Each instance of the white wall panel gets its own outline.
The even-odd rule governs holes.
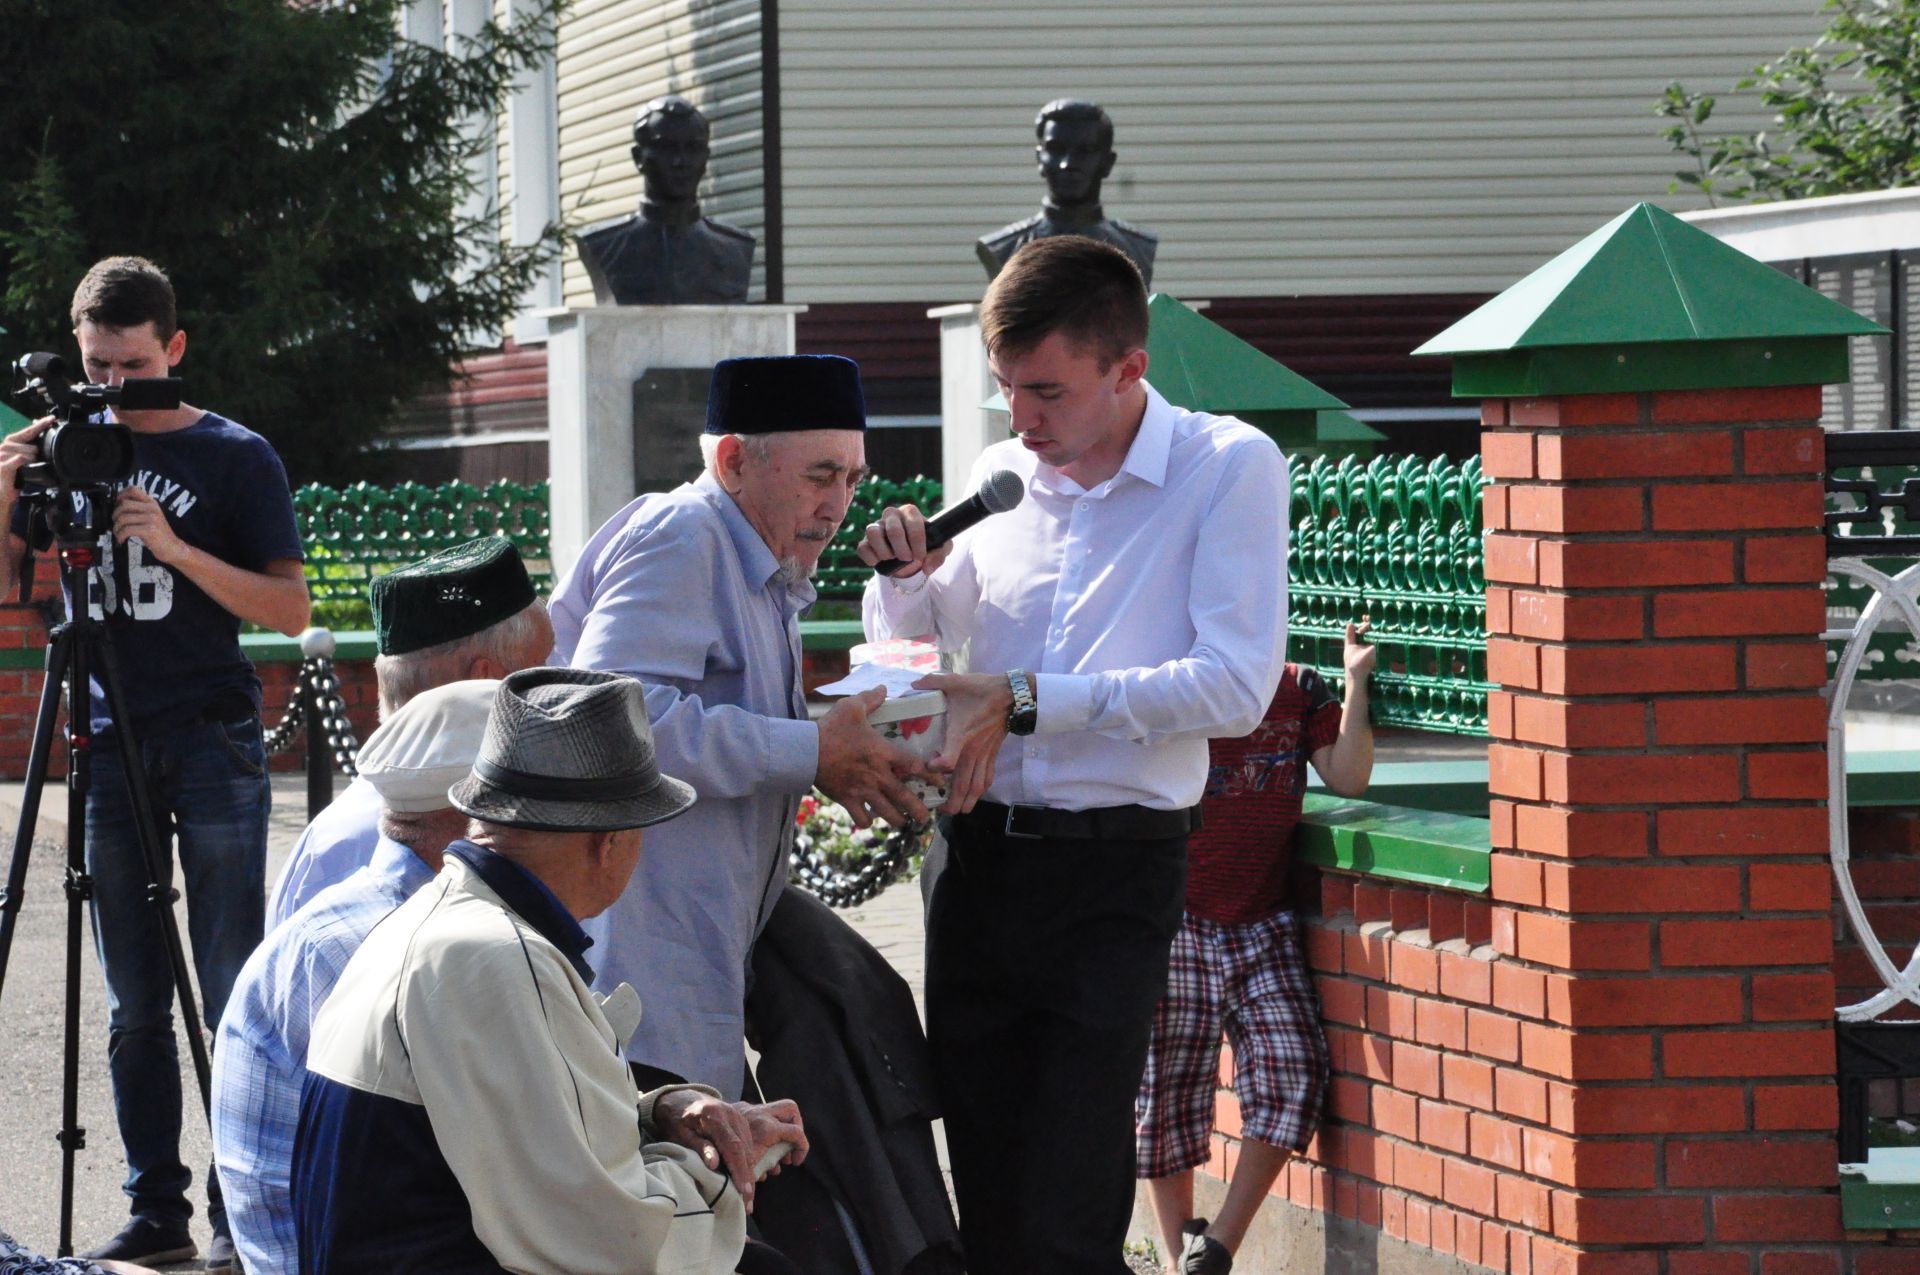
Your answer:
[[[1032,165],[1032,118],[1043,101],[1070,94],[1100,101],[1115,118],[1119,163],[1104,192],[1108,212],[1160,233],[1155,286],[1190,297],[1499,290],[1637,199],[1695,208],[1700,200],[1666,193],[1677,158],[1668,152],[1652,107],[1670,80],[1720,92],[1755,64],[1818,35],[1820,0],[1318,0],[1228,0],[1178,6],[1134,0],[983,0],[962,6],[929,0],[780,0],[786,298],[799,301],[975,300],[984,283],[972,240],[1036,209],[1043,190]],[[1720,126],[1744,130],[1760,122],[1723,93]]]

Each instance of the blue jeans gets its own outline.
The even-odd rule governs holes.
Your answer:
[[[183,1109],[178,1050],[173,1030],[174,987],[160,923],[147,901],[147,878],[117,740],[105,734],[96,739],[86,815],[86,858],[95,888],[92,909],[96,945],[105,978],[109,1013],[109,1066],[119,1128],[128,1166],[125,1186],[133,1216],[182,1224],[193,1212],[186,1195],[191,1179],[178,1151]],[[206,1027],[216,1028],[241,967],[264,936],[265,848],[271,796],[259,720],[191,725],[140,740],[160,835],[175,842],[188,905],[190,945]],[[209,1215],[218,1229],[225,1227],[217,1180],[208,1169]],[[171,885],[172,855],[165,870]]]

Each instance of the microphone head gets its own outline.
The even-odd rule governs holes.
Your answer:
[[[1026,493],[1024,481],[1014,471],[1002,469],[988,476],[981,484],[978,494],[982,504],[990,513],[1005,513],[1020,504]]]
[[[22,356],[18,361],[18,367],[25,376],[34,379],[41,379],[51,376],[63,380],[67,379],[67,370],[64,360],[56,354],[45,352],[34,352]]]

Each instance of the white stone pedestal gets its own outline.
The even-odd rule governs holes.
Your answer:
[[[980,333],[978,304],[968,303],[930,309],[927,316],[940,322],[942,439],[942,480],[948,505],[966,494],[965,486],[975,461],[987,447],[1008,437],[1006,415],[985,410],[979,405],[994,394],[995,386]]]
[[[551,547],[555,576],[565,572],[600,525],[636,496],[635,436],[646,423],[634,421],[634,384],[653,368],[709,368],[724,358],[792,354],[795,348],[795,316],[808,308],[802,305],[677,305],[543,310],[548,332],[548,392]],[[690,479],[698,473],[697,456],[683,478]]]

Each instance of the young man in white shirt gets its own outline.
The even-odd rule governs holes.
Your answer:
[[[1132,1198],[1132,1103],[1183,902],[1186,844],[1208,769],[1208,737],[1244,735],[1260,721],[1283,669],[1285,608],[1287,465],[1272,440],[1240,421],[1175,408],[1146,383],[1147,297],[1136,268],[1114,247],[1063,235],[1023,247],[989,288],[980,317],[991,365],[1010,410],[1014,439],[987,449],[968,486],[1004,467],[1026,481],[1025,501],[930,554],[922,510],[892,507],[866,530],[861,557],[907,564],[868,586],[864,609],[869,638],[932,636],[971,670],[923,680],[948,696],[947,743],[936,765],[952,768],[944,829],[950,854],[929,893],[926,1003],[970,1270],[1118,1275]]]

